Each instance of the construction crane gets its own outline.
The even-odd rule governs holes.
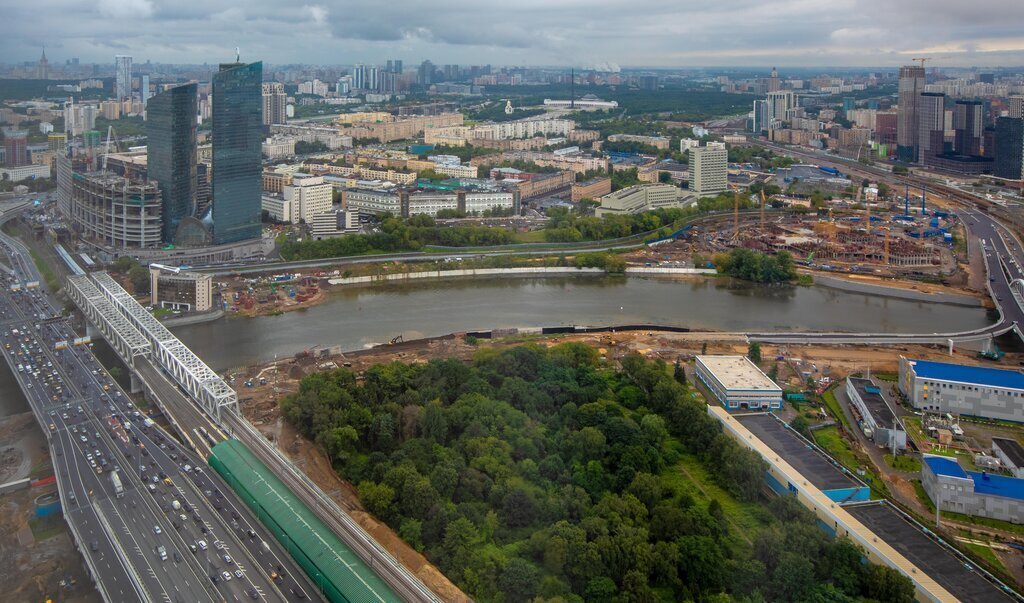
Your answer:
[[[734,228],[733,241],[735,242],[739,240],[739,195],[738,191],[734,191]]]
[[[915,61],[916,61],[920,62],[920,66],[923,70],[925,67],[925,62],[932,59],[930,57],[927,57],[923,58],[914,58],[910,60]]]
[[[890,251],[890,245],[891,223],[885,228],[884,246],[883,257],[883,264],[887,266],[889,265]]]
[[[110,153],[110,144],[113,135],[115,146],[115,152],[118,146],[115,132],[112,125],[108,125],[108,130],[104,150],[102,165],[102,171],[107,171],[107,159]]]
[[[763,187],[760,191],[761,204],[760,211],[760,226],[763,231],[765,227],[765,213],[766,199]]]

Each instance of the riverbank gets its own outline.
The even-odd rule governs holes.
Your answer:
[[[972,295],[961,289],[904,281],[882,279],[857,275],[835,276],[809,272],[812,276],[815,283],[822,286],[851,292],[935,303],[951,304],[972,307],[985,307],[985,299],[980,296]]]
[[[166,327],[170,329],[176,327],[215,321],[226,315],[223,309],[218,309],[198,314],[191,314],[184,316],[170,318],[159,321]]]

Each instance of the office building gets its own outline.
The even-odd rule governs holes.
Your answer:
[[[776,68],[774,66],[771,71],[770,76],[768,81],[767,90],[769,93],[779,91],[781,87],[780,79]]]
[[[164,243],[174,243],[177,227],[183,219],[195,215],[197,179],[197,84],[191,83],[168,89],[150,99],[146,120],[148,177],[158,183],[162,195],[163,237]]]
[[[695,196],[672,184],[642,184],[625,188],[605,195],[599,198],[600,206],[595,209],[596,216],[600,218],[611,215],[638,214],[662,208],[684,207],[697,201]]]
[[[115,100],[131,99],[132,77],[132,57],[125,55],[115,55]]]
[[[1024,118],[1024,96],[1017,95],[1009,97],[1008,108],[1008,116],[1012,118]]]
[[[981,156],[981,146],[983,126],[983,105],[981,101],[967,100],[959,100],[955,102],[953,117],[954,141],[954,152],[959,155],[970,156]]]
[[[48,136],[48,150],[53,153],[60,153],[65,151],[66,143],[66,135],[62,133],[50,133]]]
[[[690,172],[689,189],[699,197],[714,196],[727,191],[728,187],[728,153],[726,149],[709,147],[697,147],[689,150],[689,166]]]
[[[27,149],[27,131],[23,130],[8,129],[4,129],[4,140],[5,162],[5,167],[18,167],[30,164]]]
[[[140,99],[141,103],[144,108],[147,106],[148,101],[150,97],[150,80],[149,75],[142,75],[140,79]]]
[[[287,96],[281,83],[276,82],[262,83],[262,123],[266,126],[286,123],[286,114]]]
[[[744,356],[712,356],[702,355],[696,357],[695,373],[698,380],[705,386],[724,408],[732,410],[745,409],[782,409],[783,390],[777,385],[752,362]]]
[[[212,309],[212,275],[208,274],[184,271],[177,268],[155,264],[150,264],[150,304],[157,307],[190,312],[205,312]]]
[[[795,94],[791,91],[776,91],[768,93],[767,98],[768,110],[767,125],[767,129],[773,129],[773,122],[778,121],[780,122],[788,120],[788,112],[792,109],[796,108],[795,99]]]
[[[310,225],[310,235],[315,240],[319,240],[341,236],[347,234],[357,233],[360,229],[359,216],[355,211],[331,208],[331,210],[313,215]]]
[[[995,135],[995,166],[994,173],[997,177],[1015,180],[1021,179],[1024,174],[1024,118],[1000,117],[996,120]]]
[[[261,94],[262,62],[221,64],[220,70],[213,75],[212,89],[213,95],[213,159],[212,164],[213,238],[216,245],[258,238],[261,232],[260,220],[261,210],[261,166],[262,110]]]
[[[944,153],[945,111],[944,106],[945,94],[941,93],[925,92],[920,94],[917,105],[918,125],[917,159],[920,164],[929,165],[933,156]]]
[[[941,510],[1017,523],[1024,523],[1024,479],[1017,478],[985,472],[965,471],[956,459],[943,456],[924,455],[921,472],[921,483],[926,493]]]
[[[49,79],[49,63],[45,53],[45,46],[42,50],[41,57],[38,62],[36,75],[37,79],[45,80]]]
[[[897,135],[897,155],[899,160],[905,162],[914,162],[918,160],[917,149],[919,142],[918,127],[919,123],[918,110],[918,104],[925,85],[925,68],[917,66],[904,66],[899,69],[898,92]]]
[[[770,121],[769,105],[767,100],[755,100],[753,103],[753,114],[752,131],[757,134],[768,130]]]
[[[329,211],[332,206],[332,185],[324,182],[323,176],[314,176],[302,173],[293,173],[292,178],[292,183],[283,187],[283,198],[291,204],[291,221],[310,223],[313,215]]]
[[[848,377],[846,387],[847,397],[858,411],[861,418],[860,426],[866,437],[874,441],[877,445],[890,451],[906,449],[907,443],[906,432],[893,410],[880,387],[868,379]]]
[[[914,408],[922,411],[945,414],[949,413],[1020,422],[1024,422],[1024,374],[1016,371],[984,367],[910,359],[900,356],[898,387]]]

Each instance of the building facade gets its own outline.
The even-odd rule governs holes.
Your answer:
[[[954,153],[966,156],[978,156],[982,154],[983,111],[983,105],[981,101],[969,100],[957,100],[954,106],[953,120],[954,136]]]
[[[263,125],[283,124],[286,123],[286,114],[287,96],[281,83],[277,82],[262,83],[262,121]]]
[[[945,100],[945,94],[941,93],[925,92],[919,95],[917,109],[918,121],[917,162],[927,165],[933,157],[944,152],[945,112],[944,106]]]
[[[1015,371],[910,359],[900,356],[898,387],[915,409],[935,413],[949,413],[1019,422],[1024,422],[1024,374]]]
[[[23,130],[9,129],[4,129],[4,144],[5,160],[4,165],[10,168],[24,166],[30,164],[27,148],[27,131]]]
[[[223,64],[213,78],[213,181],[212,186],[214,243],[221,244],[258,238],[260,234],[262,109],[261,96],[262,62]]]
[[[175,232],[182,219],[195,214],[197,178],[197,84],[193,83],[168,89],[149,100],[146,123],[147,141],[147,163],[148,177],[156,182],[160,188],[162,200],[163,240],[167,243],[174,243]]]
[[[1021,179],[1024,174],[1024,118],[1000,117],[996,120],[995,135],[995,163],[994,172],[997,177],[1015,180]]]
[[[69,158],[57,157],[58,180],[61,184],[62,206],[67,208],[67,216],[74,230],[84,239],[101,246],[118,250],[162,246],[162,201],[159,186],[154,182],[133,182],[126,178],[108,172],[82,173],[73,170]]]
[[[880,388],[868,379],[849,377],[846,384],[846,394],[860,415],[859,425],[867,437],[873,440],[876,444],[889,450],[906,450],[907,442],[906,433]]]
[[[150,287],[151,305],[158,307],[193,312],[205,312],[212,309],[212,275],[207,274],[181,271],[175,268],[171,268],[155,264],[150,264]]]
[[[313,215],[329,211],[332,206],[332,185],[324,182],[323,176],[314,176],[302,173],[294,173],[292,177],[292,184],[283,187],[283,198],[290,203],[292,208],[291,222],[295,221],[310,223]]]
[[[642,184],[618,190],[599,198],[600,206],[596,208],[596,217],[604,217],[609,215],[632,214],[637,214],[661,208],[682,207],[696,201],[696,197],[672,184]]]
[[[714,196],[726,192],[728,188],[728,152],[725,148],[697,147],[689,150],[689,166],[690,172],[689,189],[699,197]]]
[[[941,510],[1017,523],[1024,523],[1024,480],[1016,478],[982,472],[965,471],[955,459],[942,456],[924,455],[921,473],[921,483],[926,493]]]
[[[924,91],[925,81],[925,68],[916,66],[904,66],[899,69],[898,76],[897,146],[897,155],[900,161],[907,162],[914,162],[918,160],[917,147],[919,142],[918,127],[919,120],[918,113],[919,96]]]
[[[132,57],[125,55],[115,55],[115,96],[116,100],[131,99],[132,74]]]

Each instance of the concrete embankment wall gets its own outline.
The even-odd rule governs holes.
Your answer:
[[[516,268],[490,268],[424,271],[352,277],[339,277],[327,279],[331,285],[347,285],[409,280],[474,276],[548,276],[563,275],[604,274],[604,270],[599,268],[551,267],[520,267]],[[713,269],[680,268],[630,267],[625,270],[627,275],[678,275],[715,274]]]
[[[904,299],[934,303],[940,303],[973,307],[980,307],[984,304],[980,298],[954,293],[932,293],[896,287],[892,287],[870,283],[860,282],[824,275],[815,274],[813,278],[815,284],[840,290],[871,295]]]

